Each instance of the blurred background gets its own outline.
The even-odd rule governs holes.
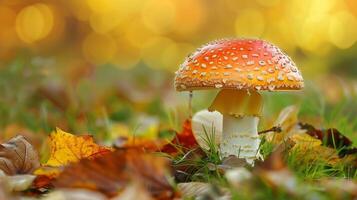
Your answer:
[[[235,37],[251,37],[265,39],[279,46],[296,62],[305,79],[306,88],[303,92],[285,93],[265,93],[265,111],[262,128],[267,127],[281,109],[286,105],[297,104],[301,107],[301,117],[319,125],[340,127],[350,134],[354,133],[356,121],[357,69],[357,1],[352,0],[194,0],[58,0],[1,0],[0,8],[0,133],[6,136],[18,131],[48,134],[55,126],[77,133],[91,133],[103,138],[110,138],[133,132],[156,137],[162,129],[179,127],[183,119],[187,118],[187,93],[179,93],[174,90],[173,83],[174,72],[187,55],[203,44],[215,39]],[[194,111],[207,107],[212,99],[215,91],[202,91],[194,94]]]

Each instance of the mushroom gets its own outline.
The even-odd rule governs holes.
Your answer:
[[[303,77],[292,60],[276,46],[266,41],[257,39],[225,39],[212,42],[205,45],[189,56],[180,67],[175,76],[175,88],[179,91],[188,91],[208,89],[219,89],[219,92],[208,110],[220,112],[223,116],[223,132],[220,147],[222,158],[232,155],[245,159],[252,164],[259,155],[259,149],[260,141],[257,128],[262,108],[263,100],[258,91],[274,91],[301,90],[304,86]]]

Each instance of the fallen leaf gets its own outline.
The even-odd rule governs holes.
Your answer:
[[[226,171],[225,176],[228,182],[232,185],[236,187],[239,187],[244,182],[249,180],[253,177],[252,173],[245,168],[243,167],[238,167]]]
[[[284,159],[284,155],[290,148],[292,144],[291,143],[287,144],[282,143],[272,152],[264,162],[262,161],[258,162],[256,167],[253,171],[253,174],[258,177],[267,185],[275,191],[282,189],[286,191],[291,194],[295,194],[298,189],[298,182],[296,178],[292,172],[288,168],[286,163]]]
[[[231,197],[230,192],[226,189],[222,188],[218,188],[208,183],[200,182],[190,182],[188,183],[182,183],[178,184],[179,191],[181,192],[183,196],[187,198],[202,199],[212,199],[223,200],[227,200],[231,199]]]
[[[332,148],[336,148],[349,147],[352,145],[352,141],[341,133],[341,132],[334,128],[331,128],[324,130],[317,129],[311,125],[306,123],[301,123],[299,124],[301,128],[302,129],[306,130],[306,133],[313,137],[318,139],[322,141],[324,145]]]
[[[75,163],[82,159],[87,158],[94,158],[103,155],[112,151],[112,148],[100,146],[94,142],[93,137],[89,135],[76,136],[69,133],[63,131],[57,128],[55,132],[51,133],[49,137],[50,141],[50,145],[51,151],[49,159],[45,165],[54,167],[66,165],[70,163]]]
[[[129,185],[125,187],[125,188],[119,195],[112,198],[110,199],[113,200],[132,200],[136,199],[141,200],[154,200],[150,194],[147,190],[145,190],[147,189],[137,182],[135,183],[129,184]]]
[[[198,144],[194,136],[192,131],[191,120],[190,121],[189,119],[185,121],[183,125],[183,129],[180,133],[176,134],[176,137],[168,144],[163,147],[162,152],[173,154],[177,153],[179,149],[185,152],[198,146]]]
[[[157,139],[156,140],[148,139],[140,137],[118,137],[114,142],[114,147],[120,149],[125,149],[132,148],[141,149],[145,152],[153,152],[160,151],[163,147],[163,146],[167,144],[167,142],[163,140]]]
[[[26,190],[30,187],[35,177],[34,175],[26,175],[28,174],[22,175],[18,175],[8,176],[2,171],[0,171],[0,179],[2,184],[4,188],[7,192],[18,192]]]
[[[296,134],[291,136],[291,140],[296,144],[293,147],[289,152],[293,152],[296,158],[305,163],[311,163],[314,161],[319,160],[324,161],[330,165],[334,165],[340,162],[337,152],[335,149],[329,147],[323,146],[321,140],[315,138],[307,134],[304,133],[300,134]]]
[[[146,190],[150,193],[152,197],[159,199],[169,199],[175,195],[175,192],[165,176],[170,172],[168,160],[148,153],[143,153],[141,150],[131,149],[119,150],[91,160],[85,159],[71,165],[67,166],[54,183],[55,186],[59,188],[81,188],[99,191],[111,197],[118,195],[129,183],[132,183],[137,181],[144,186]]]
[[[352,180],[340,179],[321,179],[319,183],[322,187],[326,188],[327,191],[325,192],[331,193],[334,198],[335,199],[353,199],[357,198],[357,182]],[[347,197],[347,195],[350,197],[350,198]]]
[[[50,193],[43,198],[40,199],[44,200],[107,200],[106,196],[98,192],[93,191],[89,190],[81,189],[58,189],[60,190],[56,190]]]
[[[40,166],[39,158],[37,153],[31,144],[22,136],[16,136],[7,142],[0,145],[0,169],[5,172],[5,174],[9,175],[24,174],[29,174],[31,173]]]
[[[34,173],[36,176],[36,178],[33,183],[33,188],[38,190],[41,189],[48,189],[53,188],[52,181],[56,179],[55,178],[59,176],[59,174],[63,171],[63,167],[56,167],[44,166],[39,167]]]

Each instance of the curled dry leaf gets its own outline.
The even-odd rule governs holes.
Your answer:
[[[169,173],[169,164],[167,159],[149,154],[136,149],[129,149],[127,150],[119,150],[91,160],[86,159],[66,167],[54,183],[55,186],[59,188],[81,188],[99,191],[111,197],[118,195],[119,192],[124,190],[129,184],[137,182],[143,185],[152,197],[159,199],[169,199],[175,196],[175,192],[165,176]]]
[[[191,120],[189,120],[189,119],[185,121],[183,125],[183,130],[179,133],[176,136],[170,143],[166,145],[162,148],[162,152],[173,154],[177,153],[179,149],[185,152],[194,148],[198,146],[198,144],[194,136],[192,131]]]
[[[80,160],[84,158],[94,158],[105,154],[112,151],[112,148],[107,147],[103,147],[95,143],[92,136],[88,135],[76,136],[69,133],[63,131],[58,128],[49,137],[51,150],[50,157],[46,164],[48,166],[54,166],[54,167],[66,165],[70,163],[78,162]]]
[[[8,175],[25,174],[29,174],[31,173],[40,166],[38,155],[32,145],[22,136],[16,136],[7,142],[0,145],[0,168],[4,173]]]
[[[0,171],[0,181],[2,186],[3,184],[3,188],[8,192],[18,192],[26,190],[30,187],[35,177],[34,175],[27,175],[29,174],[22,175],[18,175],[8,176],[2,171]]]

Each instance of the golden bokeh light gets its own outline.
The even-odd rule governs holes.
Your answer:
[[[281,2],[281,0],[257,0],[257,1],[260,5],[269,7],[274,6],[275,6]]]
[[[117,51],[113,59],[113,64],[122,69],[128,69],[132,68],[137,64],[139,63],[141,56],[140,48],[139,48],[131,43],[123,37],[119,38],[115,38],[118,40],[116,41],[117,47]]]
[[[104,64],[111,61],[111,60],[114,56],[116,53],[117,47],[114,39],[107,35],[92,33],[86,37],[83,43],[83,47],[82,47],[85,58],[89,61],[95,64]]]
[[[46,37],[50,32],[53,27],[54,19],[52,11],[50,7],[45,4],[40,3],[34,4],[26,7],[21,10],[16,17],[16,30],[18,35],[21,40],[28,43],[32,43],[42,39]]]
[[[55,52],[66,55],[72,53],[83,56],[78,59],[98,65],[110,63],[121,68],[130,68],[144,64],[150,67],[162,70],[174,71],[190,49],[214,39],[229,37],[252,37],[268,40],[276,44],[294,57],[299,53],[305,56],[315,56],[328,57],[334,50],[351,48],[356,45],[357,37],[357,12],[355,0],[292,0],[288,1],[278,0],[267,1],[263,0],[246,1],[242,0],[223,0],[219,1],[199,0],[90,0],[52,1],[44,0],[39,3],[15,0],[0,4],[0,42],[3,48],[0,52],[0,58],[10,59],[21,49],[28,48],[37,53]]]
[[[332,16],[332,17],[329,28],[329,38],[332,43],[339,48],[343,49],[351,47],[356,41],[357,39],[357,20],[355,16],[346,11],[341,11]]]
[[[142,19],[145,25],[151,30],[159,34],[163,34],[168,32],[172,30],[175,17],[176,13],[175,6],[172,0],[149,0],[145,2],[145,3],[142,14]]]
[[[256,9],[245,9],[247,10],[243,10],[239,11],[238,15],[235,22],[235,27],[236,35],[240,37],[244,36],[245,37],[261,37],[264,32],[265,28],[265,22],[263,14],[258,10]]]
[[[143,60],[147,65],[153,68],[160,69],[174,67],[169,65],[168,66],[168,62],[172,60],[174,55],[177,50],[177,49],[173,40],[166,37],[154,37],[145,43],[145,44],[142,50],[142,54]]]
[[[205,20],[206,18],[206,7],[203,1],[204,0],[182,0],[178,1],[175,1],[176,13],[174,21],[174,27],[175,31],[179,33],[184,35],[188,35],[193,33],[199,29]]]

